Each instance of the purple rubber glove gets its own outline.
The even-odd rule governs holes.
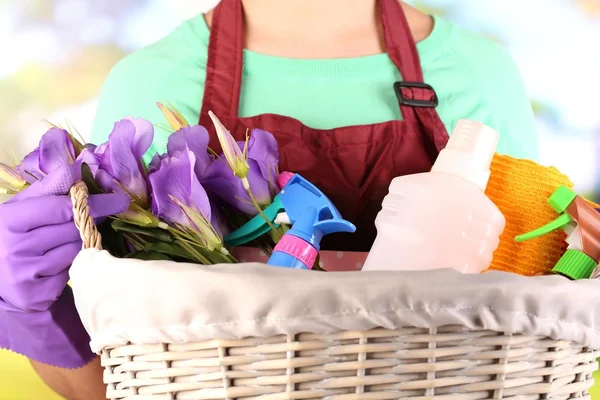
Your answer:
[[[33,185],[7,203],[0,206],[0,346],[24,355],[39,362],[66,368],[78,368],[95,358],[89,347],[89,338],[79,319],[74,305],[72,291],[66,286],[69,279],[68,270],[82,246],[78,231],[73,222],[72,204],[69,197],[57,195],[66,192],[74,180],[73,171],[67,169]],[[89,202],[92,216],[98,218],[118,214],[126,210],[129,204],[129,198],[121,193],[90,196]]]

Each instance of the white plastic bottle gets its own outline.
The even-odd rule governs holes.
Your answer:
[[[479,273],[489,267],[506,223],[504,216],[497,207],[484,193],[490,174],[490,167],[499,139],[498,133],[490,127],[474,121],[460,120],[451,136],[446,148],[440,152],[431,172],[410,175],[394,178],[375,223],[379,232],[362,270],[367,271],[385,270],[390,271],[427,270],[442,268],[453,268],[464,273]]]

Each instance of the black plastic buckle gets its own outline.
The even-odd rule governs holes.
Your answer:
[[[439,103],[437,95],[433,87],[425,83],[417,82],[411,82],[399,81],[394,83],[394,90],[399,102],[401,106],[419,107],[428,108],[433,108],[437,107]],[[430,100],[424,100],[408,99],[403,95],[402,90],[404,88],[413,88],[429,90],[433,92],[434,97]]]

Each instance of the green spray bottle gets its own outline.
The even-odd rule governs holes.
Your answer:
[[[551,271],[574,280],[591,278],[590,277],[600,261],[600,214],[581,197],[567,187],[561,186],[548,198],[548,203],[559,215],[555,220],[531,232],[515,237],[516,242],[521,242],[537,238],[558,229],[563,229],[567,235],[568,249]]]

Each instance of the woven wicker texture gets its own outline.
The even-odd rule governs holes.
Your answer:
[[[166,400],[257,399],[266,400],[293,399],[370,400],[403,398],[469,400],[515,398],[520,400],[590,398],[588,390],[593,384],[592,374],[597,368],[596,359],[600,353],[571,342],[489,331],[470,331],[463,327],[454,326],[432,329],[406,328],[394,330],[377,329],[368,331],[324,334],[300,333],[296,335],[234,340],[218,340],[181,344],[132,344],[103,350],[101,355],[108,400]],[[78,184],[71,189],[76,223],[82,234],[85,248],[100,248],[100,237],[90,218],[85,185]]]
[[[474,399],[497,399],[518,396],[522,399],[564,399],[589,397],[587,391],[593,383],[592,374],[597,368],[594,352],[568,342],[558,342],[541,338],[505,335],[490,331],[468,332],[457,326],[430,330],[411,328],[392,331],[342,332],[327,335],[303,334],[292,337],[255,338],[235,341],[212,341],[179,345],[132,345],[104,351],[102,355],[108,399],[255,399],[366,399],[431,398]]]
[[[514,238],[518,235],[529,232],[542,226],[553,220],[559,215],[547,204],[547,200],[557,187],[562,185],[572,188],[573,184],[567,177],[555,168],[542,166],[532,161],[517,159],[507,156],[497,154],[494,158],[491,168],[492,174],[485,194],[495,203],[505,216],[507,222],[498,248],[495,252],[493,261],[490,269],[516,273],[521,275],[530,276],[551,271],[566,249],[565,234],[561,231],[557,231],[534,240],[516,244]]]
[[[95,225],[93,218],[91,217],[88,202],[89,195],[85,183],[80,181],[74,184],[70,191],[71,198],[73,206],[74,218],[74,222],[80,233],[84,249],[91,248],[102,249],[102,239]]]

